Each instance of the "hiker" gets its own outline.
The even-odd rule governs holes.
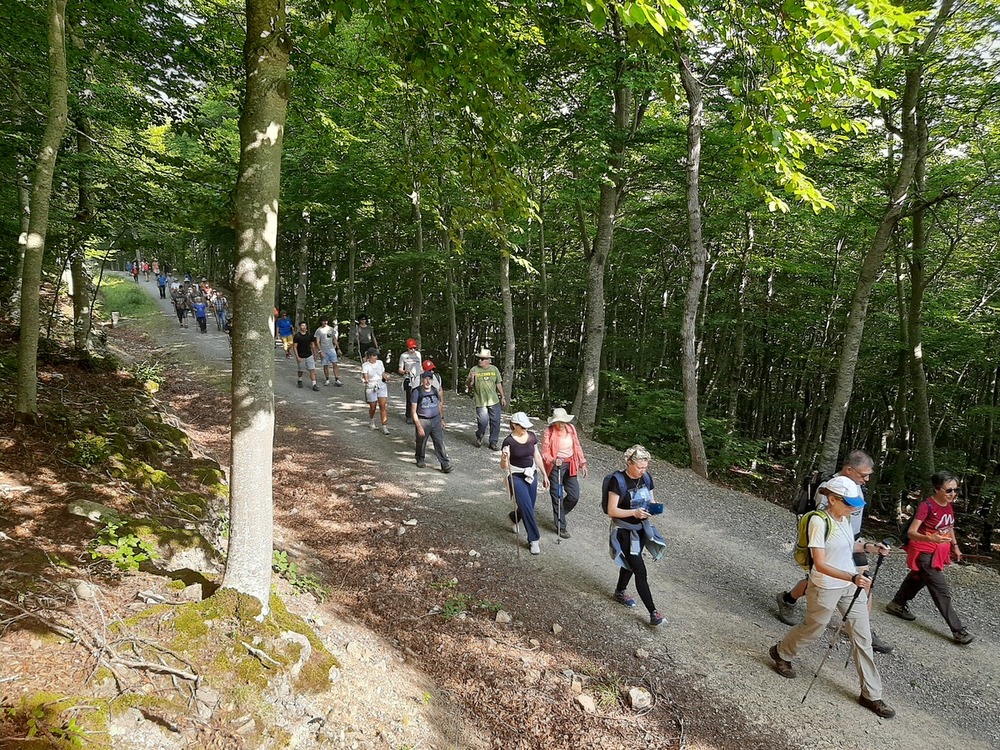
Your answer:
[[[935,492],[920,505],[909,526],[906,564],[910,571],[904,579],[894,597],[885,607],[888,613],[908,621],[917,619],[908,607],[908,603],[926,586],[937,609],[951,630],[954,641],[961,645],[969,645],[976,637],[968,632],[952,605],[950,587],[943,573],[944,567],[951,564],[952,552],[959,563],[963,557],[954,531],[955,517],[954,502],[959,491],[959,478],[948,472],[939,472],[930,477]]]
[[[411,391],[420,384],[422,368],[421,362],[422,357],[417,348],[417,341],[410,337],[406,342],[406,350],[399,357],[398,374],[403,377],[402,383],[407,407],[406,420],[407,425],[411,423],[411,411],[409,407],[411,403]]]
[[[491,450],[498,450],[498,446],[502,408],[507,404],[499,370],[491,362],[492,358],[490,350],[484,348],[477,355],[478,364],[470,369],[466,382],[466,388],[474,394],[477,419],[475,442],[476,447],[481,447],[484,435],[489,428],[489,446]]]
[[[575,417],[559,406],[553,410],[553,414],[548,420],[548,425],[543,433],[541,454],[545,467],[545,472],[549,479],[549,489],[553,513],[553,522],[559,536],[564,539],[570,538],[566,522],[566,515],[576,507],[580,497],[578,475],[587,476],[586,458],[583,453],[575,427],[571,423]]]
[[[791,662],[804,647],[816,640],[822,635],[836,610],[845,613],[851,608],[845,623],[861,687],[859,704],[883,718],[892,718],[896,712],[882,700],[882,683],[874,661],[871,639],[867,601],[870,595],[871,579],[860,573],[857,563],[863,555],[861,542],[855,541],[850,519],[852,511],[865,505],[860,486],[845,476],[837,476],[825,483],[821,490],[826,495],[828,519],[817,513],[808,519],[808,546],[811,557],[810,579],[806,594],[807,608],[804,620],[789,631],[781,641],[770,648],[769,654],[779,675],[793,679],[797,674]],[[879,554],[888,554],[888,548],[879,546]],[[857,606],[850,607],[852,600],[857,595]]]
[[[211,300],[212,308],[214,312],[218,330],[221,331],[226,331],[226,322],[228,311],[228,299],[220,292],[214,292]]]
[[[544,467],[539,450],[537,437],[529,430],[533,425],[524,412],[517,412],[510,419],[511,434],[504,439],[501,455],[500,468],[507,472],[508,488],[514,498],[516,509],[508,514],[514,533],[518,533],[518,524],[523,520],[531,554],[536,555],[540,554],[540,534],[534,512],[537,495],[538,478],[535,471],[542,474],[543,487],[548,487],[548,479],[544,473]]]
[[[172,295],[172,301],[180,326],[186,328],[187,326],[186,320],[189,304],[187,297],[179,288]]]
[[[435,454],[443,473],[450,473],[453,469],[444,444],[444,400],[441,392],[434,384],[433,362],[427,361],[432,366],[421,372],[418,385],[411,389],[410,413],[412,422],[415,426],[415,456],[417,468],[425,468],[425,455],[428,436],[432,440]]]
[[[142,261],[142,270],[144,277],[144,281],[149,283],[150,265],[147,261]]]
[[[614,473],[608,479],[617,478],[621,483],[609,483],[606,510],[611,520],[609,547],[611,558],[620,569],[617,585],[613,597],[615,601],[629,608],[636,608],[636,601],[625,591],[634,575],[638,595],[649,612],[650,625],[658,626],[666,619],[656,608],[648,583],[648,577],[642,554],[646,548],[655,562],[665,553],[665,541],[658,529],[650,523],[654,501],[652,476],[647,473],[651,454],[642,446],[637,444],[624,451],[625,469]]]
[[[432,385],[437,388],[439,392],[443,392],[444,389],[441,377],[436,372],[435,364],[429,359],[425,359],[422,363],[422,372],[431,372],[432,376]]]
[[[135,283],[139,284],[138,283],[139,270],[140,270],[138,261],[131,264],[131,274]]]
[[[291,357],[291,350],[294,342],[293,325],[286,311],[282,310],[275,324],[277,336],[280,340],[284,350],[286,359]]]
[[[314,335],[322,357],[322,363],[325,379],[324,386],[330,386],[330,369],[332,365],[335,381],[335,386],[339,387],[343,385],[339,378],[339,371],[338,356],[340,352],[338,327],[329,325],[329,317],[322,317],[320,327],[316,330]]]
[[[376,429],[375,417],[376,405],[379,412],[382,430],[384,434],[389,435],[387,404],[388,391],[384,363],[378,359],[379,353],[377,348],[371,347],[366,352],[366,357],[361,369],[363,381],[365,385],[365,397],[369,407],[369,425],[370,429]]]
[[[200,296],[195,298],[192,304],[192,309],[196,318],[197,324],[202,334],[207,333],[207,308],[208,306],[203,297]]]
[[[378,348],[378,343],[374,331],[366,314],[362,313],[356,320],[355,329],[355,338],[360,360],[362,352],[366,352],[372,348]]]
[[[317,392],[318,388],[316,379],[315,364],[315,356],[318,350],[314,337],[309,334],[307,322],[303,321],[298,325],[298,330],[293,336],[293,348],[297,362],[297,387],[303,388],[303,370],[308,371],[312,390]]]
[[[874,461],[867,452],[857,449],[847,454],[840,470],[834,477],[841,476],[848,478],[858,485],[864,498],[864,487],[874,472]],[[781,592],[777,595],[778,619],[788,625],[798,624],[795,609],[796,602],[805,595],[809,579],[808,574],[790,590]],[[864,504],[852,510],[850,517],[851,526],[856,540],[862,539],[861,529],[864,511]],[[872,647],[875,652],[886,654],[891,653],[895,647],[882,639],[872,630]],[[827,504],[826,495],[822,492],[825,482],[819,485],[814,496],[813,503],[817,509],[825,509]],[[862,541],[866,555],[879,545]],[[872,601],[869,599],[868,608],[871,615]]]
[[[165,273],[162,272],[157,275],[157,283],[160,296],[160,299],[165,299],[168,297],[166,295],[167,277]]]

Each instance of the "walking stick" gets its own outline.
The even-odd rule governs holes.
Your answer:
[[[506,447],[504,450],[504,456],[508,464],[507,471],[506,481],[509,497],[514,507],[514,523],[515,543],[518,561],[520,561],[521,555],[521,550],[519,540],[519,514],[514,492],[509,451]]]
[[[868,596],[870,598],[881,566],[885,556],[881,555],[878,555],[874,572],[871,581],[872,581]],[[849,652],[845,664],[845,669],[850,665],[851,655]],[[885,546],[890,547],[889,540],[884,540],[880,543]]]
[[[804,704],[820,673],[838,641],[844,625],[850,613],[859,597],[861,591],[861,587],[857,587],[849,606],[842,617],[830,642],[826,653],[819,664],[815,673],[800,703]]]
[[[562,470],[563,462],[561,458],[557,458],[555,462],[557,477],[558,517],[556,527],[556,544],[561,544],[561,533],[564,523],[563,500],[563,482],[561,468]]]

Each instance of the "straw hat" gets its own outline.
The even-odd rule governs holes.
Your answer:
[[[553,414],[547,421],[549,425],[560,422],[563,423],[570,423],[575,417],[575,415],[571,415],[563,407],[558,407],[553,410]]]

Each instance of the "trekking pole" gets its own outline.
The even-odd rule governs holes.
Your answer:
[[[506,481],[510,500],[514,506],[514,523],[515,543],[518,561],[520,561],[521,555],[521,550],[519,540],[519,514],[514,492],[510,459],[509,450],[505,448],[504,453],[508,465]]]
[[[885,556],[881,555],[878,555],[874,572],[871,578],[871,585],[868,596],[871,597],[878,574],[880,568],[884,560]],[[880,544],[891,548],[890,540],[884,538]],[[849,653],[845,662],[845,669],[849,666],[851,658],[851,653]]]
[[[827,652],[819,664],[815,673],[800,703],[804,704],[822,669],[839,640],[840,635],[849,615],[858,599],[862,589],[859,585],[856,590],[847,609],[844,613],[828,646]]]
[[[556,527],[556,543],[561,545],[561,531],[564,524],[563,501],[563,489],[562,470],[563,462],[561,458],[557,458],[555,462],[557,477],[558,517]]]

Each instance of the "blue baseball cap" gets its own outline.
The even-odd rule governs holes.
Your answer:
[[[857,508],[864,507],[866,503],[863,494],[859,485],[847,477],[838,475],[832,478],[820,486],[819,491],[827,496],[834,494],[842,498],[848,506]]]

